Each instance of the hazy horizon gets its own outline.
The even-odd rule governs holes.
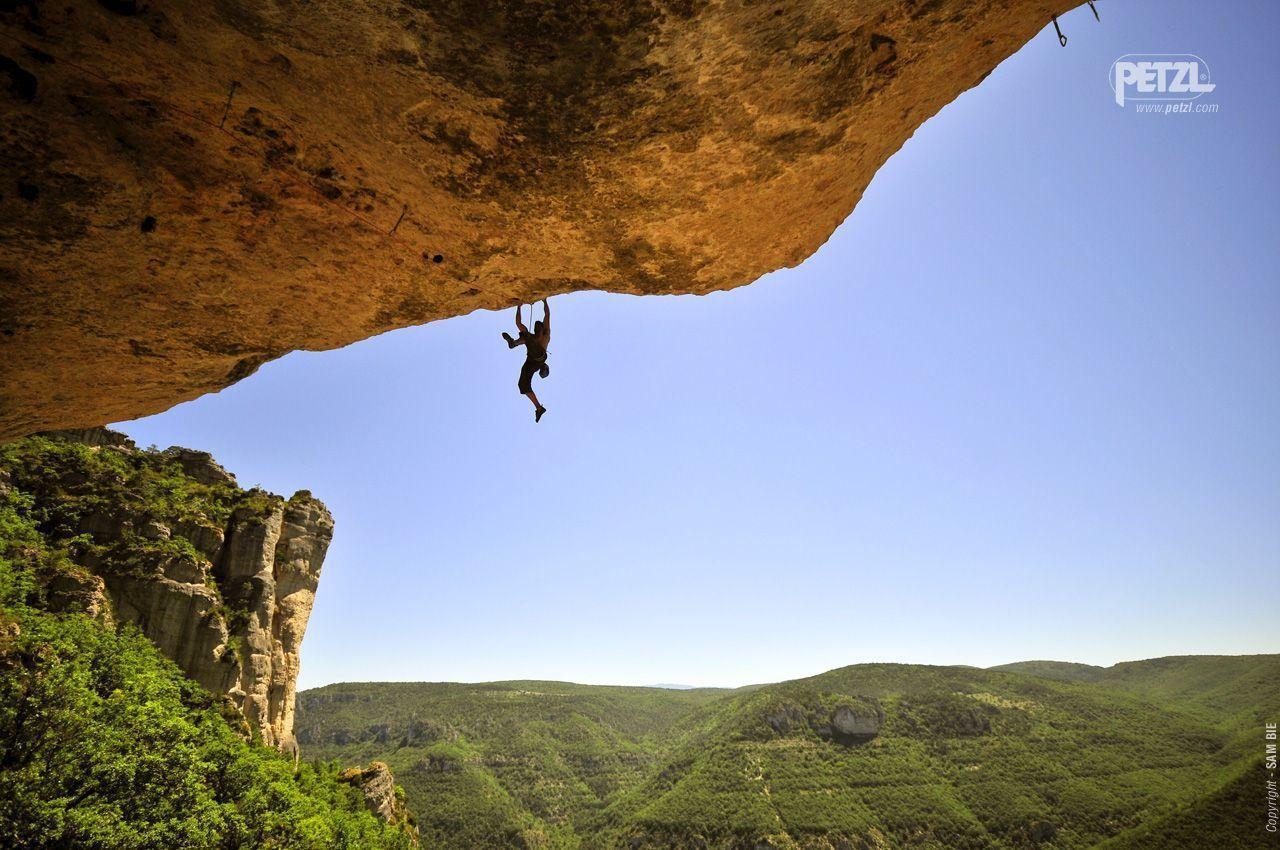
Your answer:
[[[1274,147],[1280,120],[1260,96],[1268,67],[1266,34],[1280,22],[1280,7],[1181,3],[1100,4],[1100,25],[1085,6],[1059,18],[1071,42],[1060,48],[1051,27],[925,125],[879,172],[855,211],[805,263],[725,294],[639,298],[590,292],[554,297],[553,376],[534,387],[550,411],[539,425],[514,387],[520,359],[497,336],[512,327],[510,313],[481,312],[381,336],[334,352],[289,354],[227,390],[118,427],[139,442],[207,449],[246,486],[312,491],[333,509],[337,527],[303,648],[300,690],[338,682],[559,680],[583,684],[682,682],[717,688],[795,679],[862,662],[989,666],[1043,658],[1100,665],[1167,656],[1271,654],[1280,638],[1263,582],[1280,564],[1280,240],[1280,176]],[[1196,53],[1213,69],[1217,114],[1151,115],[1116,106],[1106,75],[1116,57],[1140,51]]]

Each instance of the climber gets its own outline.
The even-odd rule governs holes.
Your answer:
[[[550,314],[548,301],[544,298],[542,302],[544,309],[544,319],[535,322],[532,334],[521,320],[521,306],[517,306],[515,320],[519,333],[518,339],[505,332],[501,334],[511,349],[523,344],[526,349],[526,359],[521,369],[518,384],[519,391],[531,401],[535,408],[535,422],[539,422],[546,409],[540,403],[532,388],[532,378],[535,371],[544,379],[548,377],[550,372],[547,361],[547,349],[550,339]],[[532,319],[533,307],[530,311]]]

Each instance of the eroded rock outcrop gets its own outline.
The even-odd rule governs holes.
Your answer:
[[[412,815],[406,807],[404,792],[396,786],[392,772],[386,762],[374,761],[366,768],[350,768],[339,774],[339,780],[350,784],[362,790],[366,805],[372,813],[387,823],[398,827],[409,836],[416,846],[419,839],[419,832]]]
[[[50,570],[42,579],[50,610],[74,611],[136,625],[188,675],[216,694],[224,694],[265,743],[285,749],[296,749],[293,727],[299,651],[334,522],[325,506],[304,490],[287,500],[260,490],[245,491],[206,453],[177,448],[161,452],[137,450],[123,435],[101,430],[55,436],[50,445],[26,440],[13,454],[0,485],[14,487],[30,495],[43,520],[42,533],[65,544],[79,570]]]
[[[880,701],[870,697],[811,693],[769,701],[760,717],[762,723],[749,730],[747,734],[752,737],[803,737],[809,735],[847,745],[866,743],[878,735],[885,720],[885,713]]]
[[[295,349],[328,349],[399,327],[585,288],[640,294],[706,292],[738,286],[810,256],[853,208],[876,171],[928,117],[974,84],[1071,4],[1042,0],[776,0],[769,2],[550,0],[367,0],[268,5],[251,0],[68,3],[0,3],[0,439],[50,428],[78,428],[152,413],[246,377],[264,362]]]
[[[843,743],[859,743],[871,740],[877,736],[884,721],[884,712],[876,702],[866,699],[859,701],[848,701],[836,707],[832,713],[829,725],[830,733],[834,739]]]

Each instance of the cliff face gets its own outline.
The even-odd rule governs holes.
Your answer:
[[[261,505],[236,509],[225,528],[178,523],[171,533],[187,537],[203,557],[195,561],[170,561],[161,577],[106,576],[106,588],[118,618],[135,623],[192,678],[216,693],[225,693],[267,744],[293,749],[294,700],[299,666],[299,651],[334,522],[323,505],[303,492],[288,501],[272,495]],[[94,539],[110,539],[110,533]]]
[[[45,536],[63,543],[81,570],[56,570],[42,576],[50,606],[135,624],[191,678],[228,699],[266,744],[296,750],[293,726],[299,651],[334,521],[323,504],[303,490],[288,500],[257,490],[245,491],[206,453],[177,448],[161,452],[139,451],[124,437],[102,429],[14,443],[0,459],[7,485],[32,497]]]
[[[635,293],[701,293],[738,286],[810,256],[854,207],[875,172],[929,116],[981,79],[1069,5],[1049,0],[798,0],[716,2],[705,0],[517,0],[510,2],[367,0],[266,4],[251,0],[71,0],[60,4],[0,3],[0,394],[0,439],[52,427],[80,427],[152,413],[237,381],[288,350],[333,348],[394,328],[580,289]]]

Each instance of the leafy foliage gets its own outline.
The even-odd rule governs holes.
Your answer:
[[[1166,850],[1170,848],[1194,848],[1211,845],[1219,850],[1251,850],[1275,841],[1271,835],[1264,836],[1259,804],[1267,777],[1261,761],[1256,761],[1228,774],[1216,789],[1162,818],[1144,824],[1098,846],[1100,850]]]
[[[35,495],[38,507],[31,517],[42,534],[54,540],[65,540],[76,535],[85,518],[96,513],[104,518],[135,514],[171,520],[196,519],[222,527],[238,502],[250,499],[260,491],[242,491],[231,484],[202,484],[185,475],[178,461],[161,451],[124,451],[38,436],[30,437],[0,446],[0,467],[7,470],[16,488]]]

